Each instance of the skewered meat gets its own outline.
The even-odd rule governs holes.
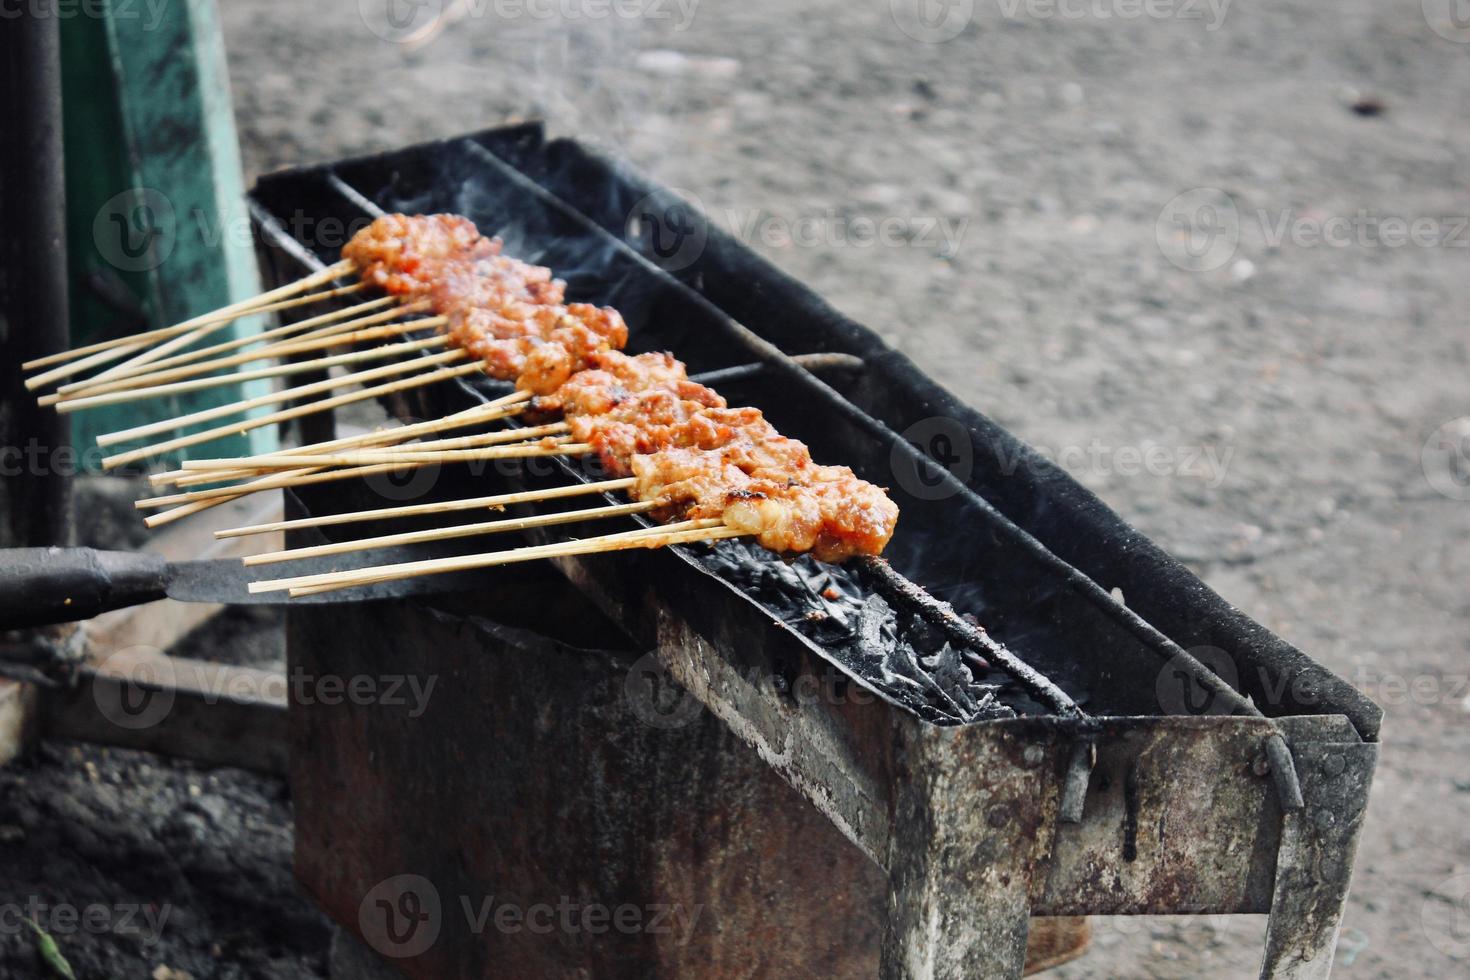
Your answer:
[[[553,391],[598,352],[622,348],[627,342],[627,328],[617,311],[581,303],[565,304],[565,282],[554,278],[550,270],[502,255],[500,241],[483,237],[468,219],[450,215],[417,216],[389,215],[379,218],[352,239],[342,254],[359,265],[363,278],[393,294],[428,299],[435,312],[447,318],[450,342],[484,362],[488,375],[504,380],[516,380],[537,394]]]
[[[629,331],[617,310],[565,302],[565,285],[548,270],[501,255],[499,241],[484,238],[467,219],[444,215],[417,217],[390,215],[378,220],[343,251],[362,268],[364,278],[396,294],[428,297],[436,311],[447,317],[449,342],[484,362],[486,372],[534,394],[533,415],[563,415],[575,442],[591,444],[610,474],[635,477],[634,498],[659,504],[654,514],[661,520],[715,518],[755,536],[763,546],[781,553],[810,552],[823,561],[839,562],[857,554],[880,554],[894,531],[899,511],[883,490],[857,477],[848,467],[816,465],[806,445],[782,435],[754,408],[729,408],[718,392],[689,380],[685,366],[668,354],[623,354]]]

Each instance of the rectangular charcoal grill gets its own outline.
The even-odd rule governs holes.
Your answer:
[[[580,599],[523,565],[477,596],[292,611],[291,666],[311,674],[431,673],[445,681],[421,719],[353,704],[292,711],[299,877],[336,920],[411,975],[749,976],[770,973],[905,977],[1019,977],[1033,919],[1094,914],[1271,913],[1262,977],[1327,977],[1376,756],[1380,710],[1354,689],[1221,600],[1072,480],[926,378],[915,366],[658,188],[576,144],[526,125],[263,178],[251,196],[268,277],[283,283],[334,259],[345,236],[380,211],[464,213],[518,257],[552,267],[575,299],[618,307],[630,324],[630,352],[670,349],[697,373],[757,364],[717,382],[732,400],[762,408],[778,428],[890,490],[903,515],[887,555],[896,571],[969,615],[1047,681],[1029,685],[993,651],[982,663],[867,572],[790,565],[739,544],[598,555],[557,562]],[[526,906],[578,895],[583,904],[668,904],[709,910],[704,931],[542,935],[472,927],[460,913],[461,898],[498,894]],[[435,894],[435,940],[421,951],[375,919],[381,888],[408,872]],[[432,492],[484,493],[598,477],[584,462],[529,461],[511,473],[443,473]],[[495,394],[494,384],[444,384],[388,406],[402,416],[435,417]],[[292,500],[313,514],[368,505],[383,488],[339,486]],[[648,676],[671,678],[687,699],[668,711],[646,696]],[[793,358],[820,352],[849,356],[818,376]],[[406,916],[426,898],[416,892],[384,904]]]

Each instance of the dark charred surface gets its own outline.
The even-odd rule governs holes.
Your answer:
[[[779,427],[810,443],[819,458],[839,460],[889,488],[905,513],[891,550],[900,569],[964,612],[975,614],[989,630],[1076,698],[1117,714],[1156,712],[1149,688],[1125,681],[1156,674],[1160,655],[1116,623],[1108,610],[1076,591],[1026,535],[960,485],[935,499],[911,480],[894,480],[896,468],[942,481],[946,475],[876,420],[853,408],[687,287],[668,276],[471,141],[453,141],[393,158],[345,163],[331,170],[264,180],[254,194],[265,206],[288,214],[309,200],[309,209],[350,226],[367,220],[362,198],[385,210],[453,210],[474,217],[484,230],[502,235],[511,253],[548,265],[569,280],[571,296],[619,307],[631,324],[630,351],[672,349],[697,372],[760,360],[770,366],[766,376],[730,386],[726,395],[763,408]],[[930,721],[953,723],[1036,710],[1034,701],[1009,698],[1006,688],[992,693],[1002,711],[991,712],[984,687],[974,688],[962,676],[965,664],[943,662],[943,651],[923,636],[901,636],[893,629],[888,653],[899,661],[932,660],[952,681],[932,684],[933,670],[908,697]],[[415,415],[441,414],[461,402],[442,393],[415,406]],[[1006,553],[1005,563],[977,562],[976,549]],[[537,139],[534,129],[507,133],[508,146]],[[1103,653],[1094,660],[1082,661],[1074,652],[1082,643]],[[874,603],[867,624],[888,619]],[[880,686],[885,683],[881,668],[866,679]],[[597,477],[580,464],[561,468]],[[342,181],[360,193],[342,194]],[[781,611],[767,610],[772,619],[785,619]]]
[[[1047,713],[1010,675],[990,667],[973,650],[950,643],[941,631],[910,611],[899,611],[847,568],[820,563],[807,556],[788,564],[753,544],[722,541],[718,547],[698,553],[698,562],[756,598],[792,628],[819,644],[832,658],[929,722],[950,724]]]
[[[1013,712],[1010,690],[990,691],[954,651],[842,580],[760,557],[686,547],[558,561],[563,574],[769,766],[875,864],[888,870],[881,976],[1007,976],[1020,972],[1032,912],[1239,911],[1268,907],[1281,818],[1254,752],[1274,729],[1245,702],[1179,649],[1177,617],[1164,634],[1042,542],[1081,529],[1126,551],[1130,574],[1149,564],[1150,609],[1173,598],[1222,632],[1261,674],[1245,687],[1281,677],[1300,681],[1324,723],[1341,711],[1371,736],[1377,709],[1295,651],[1260,639],[1264,630],[1210,605],[1208,596],[1082,489],[1053,468],[1034,484],[1029,507],[995,508],[983,478],[962,482],[896,433],[913,411],[942,409],[979,433],[1001,430],[953,400],[856,324],[834,319],[814,298],[726,241],[695,276],[676,280],[545,188],[614,184],[630,192],[647,185],[569,144],[544,145],[534,126],[476,137],[495,153],[461,140],[269,179],[256,190],[280,280],[300,272],[300,246],[271,225],[267,211],[303,210],[352,224],[373,209],[458,211],[505,237],[509,250],[565,273],[577,297],[618,306],[629,320],[637,349],[674,349],[696,372],[761,360],[768,370],[732,385],[730,397],[762,407],[779,427],[872,480],[887,482],[904,515],[888,556],[900,572],[967,615],[1095,715],[1116,720],[986,717],[988,695]],[[867,361],[864,381],[835,392],[789,360],[816,337]],[[1341,881],[1313,883],[1311,900],[1272,929],[1314,943],[1339,920]],[[1060,793],[1071,763],[1093,751],[1116,767],[1085,794],[1073,836],[1059,832]],[[742,308],[706,277],[771,288],[782,302],[759,312],[759,335],[732,320],[711,298]],[[600,477],[579,463],[554,461],[475,486],[539,486]],[[486,396],[464,384],[422,392],[397,407],[419,416],[437,416]],[[342,922],[363,900],[342,882],[329,880],[320,897]],[[364,762],[346,746],[344,758],[315,764],[302,788]],[[1202,709],[1164,683],[1185,679],[1210,696]],[[1113,578],[1106,547],[1076,557]],[[390,828],[355,828],[349,838],[378,843]],[[1275,714],[1306,706],[1280,698],[1267,705]],[[820,695],[804,700],[791,693],[811,679]],[[505,154],[538,175],[533,181],[495,154]],[[364,742],[363,718],[346,741]]]

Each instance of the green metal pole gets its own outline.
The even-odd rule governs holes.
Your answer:
[[[259,292],[221,33],[213,0],[185,0],[166,4],[106,3],[106,17],[74,16],[61,21],[73,337],[78,344],[172,323]],[[93,465],[100,460],[96,435],[249,397],[269,390],[265,381],[77,413],[73,431],[77,446],[94,447],[86,456]],[[276,443],[273,429],[199,446],[195,454],[216,455],[269,451]],[[210,338],[212,343],[260,329],[260,322],[244,320]]]

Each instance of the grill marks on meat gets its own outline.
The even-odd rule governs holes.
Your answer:
[[[754,535],[762,546],[781,553],[811,552],[822,561],[839,562],[858,554],[880,554],[894,532],[899,510],[881,489],[857,477],[848,467],[816,465],[805,444],[780,434],[755,407],[729,408],[715,391],[688,380],[683,365],[665,353],[629,356],[611,351],[596,358],[598,369],[581,372],[537,408],[553,405],[565,415],[575,440],[592,444],[609,474],[637,478],[632,497],[660,504],[654,515],[659,520],[715,518]]]
[[[883,490],[857,477],[848,467],[816,465],[805,444],[781,435],[756,408],[730,408],[716,391],[688,379],[685,365],[666,353],[626,356],[627,326],[615,309],[565,302],[565,284],[546,269],[502,255],[500,241],[482,237],[468,219],[450,215],[420,216],[389,215],[376,220],[345,248],[342,255],[358,264],[363,279],[396,295],[429,299],[435,311],[447,317],[449,342],[484,362],[487,373],[535,394],[533,414],[564,416],[575,441],[592,445],[609,474],[636,477],[633,498],[659,504],[653,515],[661,520],[715,518],[755,536],[761,545],[779,553],[811,553],[822,561],[840,562],[855,555],[880,554],[893,534],[899,511]]]
[[[544,267],[529,264],[501,254],[501,241],[483,237],[468,219],[451,215],[409,216],[393,214],[376,219],[344,248],[342,255],[358,264],[363,279],[395,295],[429,300],[436,313],[447,317],[449,342],[483,362],[488,375],[516,383],[537,394],[551,393],[598,352],[621,349],[627,343],[627,327],[618,311],[579,303],[565,304],[565,284]]]
[[[411,216],[393,214],[383,216],[355,235],[342,251],[342,257],[355,263],[363,280],[393,295],[423,297],[449,267],[499,255],[500,242],[483,237],[470,219],[454,215]]]

